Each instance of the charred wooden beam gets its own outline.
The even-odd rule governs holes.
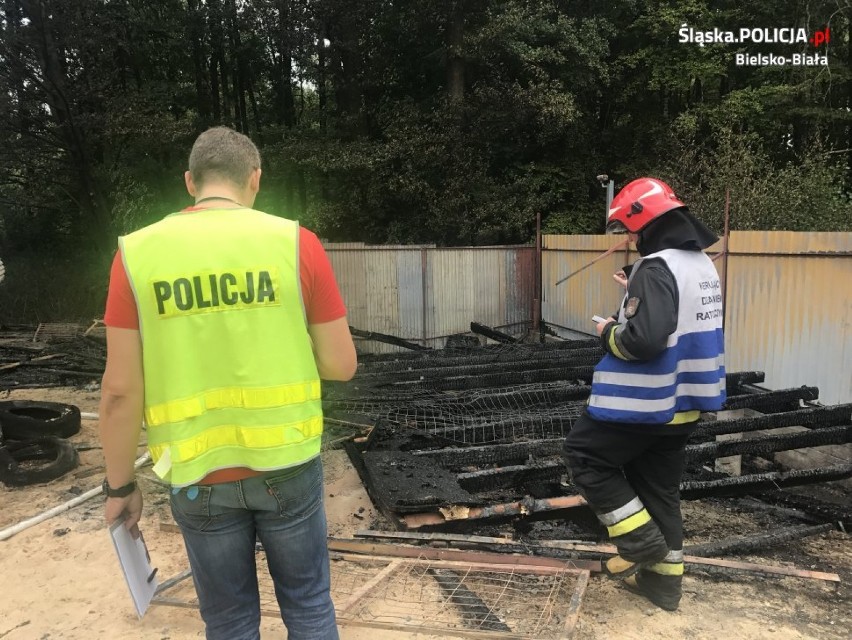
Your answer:
[[[780,545],[807,537],[821,534],[833,530],[833,525],[829,523],[815,525],[806,525],[784,528],[749,536],[738,536],[701,544],[687,546],[684,551],[691,556],[706,557],[719,556],[731,553],[745,553]]]
[[[794,426],[805,426],[816,428],[840,425],[852,422],[852,403],[827,407],[812,407],[784,413],[755,416],[725,420],[701,422],[692,436],[696,438]]]
[[[771,435],[739,440],[726,440],[690,445],[685,450],[687,463],[693,463],[704,460],[734,455],[748,454],[755,455],[764,455],[775,452],[810,447],[844,443],[852,441],[852,425],[841,425],[806,431],[776,435]]]
[[[492,445],[459,447],[420,451],[412,452],[416,456],[423,456],[434,460],[439,464],[451,469],[456,469],[467,466],[481,466],[505,463],[511,461],[527,459],[531,456],[538,457],[558,455],[562,449],[564,438],[550,438],[541,440]]]
[[[431,348],[391,335],[380,333],[360,330],[350,326],[350,333],[355,336],[401,347],[415,351],[430,351]]]
[[[511,344],[517,343],[518,339],[510,335],[487,326],[476,322],[470,322],[470,328],[471,332],[481,335],[500,343]]]
[[[492,373],[496,371],[507,372],[520,372],[538,368],[573,367],[596,364],[602,356],[602,352],[576,354],[569,352],[562,357],[543,360],[522,360],[502,362],[471,363],[459,365],[438,365],[430,367],[404,367],[391,371],[365,371],[357,375],[359,380],[371,382],[386,379],[390,382],[415,381],[423,379],[463,376],[471,376]]]
[[[740,496],[775,488],[797,486],[846,479],[852,477],[852,464],[843,464],[826,467],[786,472],[773,472],[761,474],[754,474],[709,481],[695,481],[682,483],[680,489],[682,499],[694,499],[706,497]]]
[[[560,477],[567,470],[561,461],[545,461],[540,463],[524,465],[516,465],[465,473],[460,473],[458,477],[459,483],[465,490],[472,492],[493,490],[498,488],[517,487],[527,482],[552,480]]]
[[[725,410],[749,408],[761,411],[772,409],[791,410],[799,407],[799,400],[810,401],[818,400],[820,390],[816,387],[803,386],[803,387],[769,391],[765,393],[733,395],[728,397],[725,404]]]

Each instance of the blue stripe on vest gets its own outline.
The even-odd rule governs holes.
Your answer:
[[[724,354],[724,337],[721,329],[679,335],[678,343],[668,348],[651,361],[643,362],[624,361],[608,354],[597,364],[596,373],[609,373],[614,380],[606,383],[593,379],[592,392],[588,412],[593,418],[615,422],[632,423],[663,424],[672,420],[676,412],[697,410],[702,411],[713,411],[721,409],[726,397],[724,386],[725,367],[721,366],[710,371],[686,371],[675,374],[679,363],[685,360],[716,359]],[[673,383],[662,387],[650,387],[618,381],[619,374],[634,374],[664,376],[676,375]],[[696,389],[683,389],[678,395],[678,385],[705,385],[711,396],[691,395]],[[665,404],[664,400],[671,400],[671,407],[661,410],[649,410],[641,408],[642,400]],[[640,401],[634,408],[615,408],[599,406],[604,403],[613,404],[619,399]]]
[[[718,390],[720,381],[724,381],[725,375],[724,367],[720,367],[716,370],[708,372],[684,372],[677,376],[676,383],[662,387],[651,387],[621,384],[599,383],[595,384],[595,393],[608,396],[652,400],[665,399],[675,395],[678,385],[686,384],[695,385],[706,385]]]
[[[654,375],[668,374],[676,370],[678,361],[686,359],[714,358],[724,353],[724,339],[721,329],[685,334],[680,336],[677,344],[667,348],[653,360],[639,363],[626,361],[613,357],[606,357],[596,366],[596,371],[604,371],[630,373],[638,373]]]

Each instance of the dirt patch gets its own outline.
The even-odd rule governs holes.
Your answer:
[[[833,532],[780,547],[764,554],[743,556],[747,560],[839,573],[843,581],[838,587],[815,581],[744,576],[723,578],[690,572],[685,579],[685,595],[679,612],[667,613],[600,576],[593,576],[586,594],[575,638],[594,640],[655,638],[671,640],[729,637],[745,640],[845,640],[852,625],[852,597],[848,584],[852,577],[852,542],[847,534]],[[141,622],[136,618],[102,521],[102,502],[96,499],[0,543],[0,570],[3,576],[3,613],[0,617],[0,637],[9,640],[120,638],[131,637],[146,640],[202,638],[204,629],[196,611],[154,606]],[[360,528],[383,527],[353,468],[342,450],[325,453],[325,498],[331,536],[348,537]],[[0,485],[0,528],[25,519],[95,486],[101,481],[102,453],[97,449],[81,452],[81,467],[65,477],[45,485],[12,490]],[[684,502],[687,544],[760,531],[770,523],[765,514],[748,512],[720,499]],[[165,489],[155,482],[149,468],[141,473],[146,502],[141,524],[160,576],[171,576],[187,566],[180,534],[160,530],[160,522],[171,522]],[[74,403],[84,411],[97,411],[98,394],[69,388],[12,391],[11,397]],[[435,636],[345,627],[341,632],[343,640],[429,639]],[[82,431],[71,440],[76,444],[98,444],[96,422],[84,421]],[[265,619],[262,628],[263,638],[282,638],[281,620]],[[556,537],[558,529],[546,522],[531,526],[536,531]]]

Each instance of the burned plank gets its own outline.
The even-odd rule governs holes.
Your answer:
[[[708,481],[695,481],[682,483],[680,489],[682,499],[694,499],[704,497],[742,496],[762,490],[803,485],[845,479],[852,477],[852,464],[842,464],[828,467],[784,472],[773,472],[761,474],[754,474]]]
[[[715,458],[741,454],[760,455],[802,448],[835,444],[840,444],[852,441],[852,425],[841,425],[793,433],[769,435],[741,440],[726,440],[690,445],[685,448],[685,457],[688,464]]]
[[[481,335],[500,343],[510,344],[517,343],[518,339],[510,335],[487,326],[476,322],[470,322],[470,328],[471,332]]]
[[[686,547],[684,551],[691,556],[706,557],[719,556],[732,553],[746,553],[771,547],[812,536],[828,532],[834,528],[831,523],[797,526],[772,530],[766,533],[748,536],[738,536]]]
[[[845,404],[826,407],[810,407],[784,413],[745,417],[726,420],[701,422],[692,437],[697,438],[728,434],[795,426],[806,426],[815,428],[847,424],[852,421],[852,404]]]

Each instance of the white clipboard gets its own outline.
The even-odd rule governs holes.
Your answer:
[[[139,536],[135,539],[132,533],[127,530],[123,519],[115,522],[109,527],[109,532],[137,613],[140,619],[143,617],[157,589],[158,583],[156,576],[156,569],[152,568],[148,551],[143,538],[137,527],[135,529]]]

